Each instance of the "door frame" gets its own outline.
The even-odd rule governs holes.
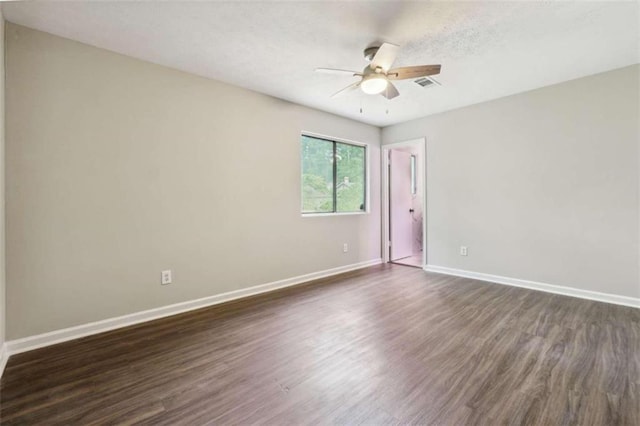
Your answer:
[[[418,178],[418,190],[422,192],[423,200],[423,204],[422,208],[423,214],[423,222],[422,226],[423,232],[423,252],[422,267],[426,266],[427,256],[427,201],[426,168],[427,164],[426,157],[426,137],[382,145],[382,200],[383,198],[382,209],[383,226],[382,233],[382,249],[383,263],[390,263],[390,207],[389,178],[389,151],[395,148],[399,148],[411,146],[418,147],[422,158],[421,162],[422,166]]]

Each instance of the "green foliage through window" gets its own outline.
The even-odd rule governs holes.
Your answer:
[[[301,135],[302,184],[302,213],[360,212],[365,211],[366,177],[366,147]]]

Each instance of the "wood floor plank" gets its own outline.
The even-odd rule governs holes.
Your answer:
[[[421,424],[640,425],[640,310],[426,272],[419,269],[397,265],[382,265],[267,294],[215,306],[12,356],[0,384],[0,421],[6,425],[19,424],[162,424]]]

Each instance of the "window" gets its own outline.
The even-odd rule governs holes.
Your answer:
[[[366,208],[366,146],[357,145],[305,135],[301,136],[302,196],[302,214],[321,213],[333,213],[364,212]]]

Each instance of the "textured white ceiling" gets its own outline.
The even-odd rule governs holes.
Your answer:
[[[640,8],[638,2],[458,2],[185,2],[31,2],[3,3],[2,10],[9,21],[156,63],[220,80],[277,97],[379,126],[383,126],[640,62]],[[371,96],[357,91],[333,100],[329,95],[352,82],[354,78],[314,73],[315,67],[333,67],[360,70],[366,65],[362,53],[364,47],[376,40],[400,44],[401,48],[395,66],[442,63],[442,72],[437,78],[443,86],[423,89],[410,80],[398,83],[399,97],[389,101],[380,96]]]

